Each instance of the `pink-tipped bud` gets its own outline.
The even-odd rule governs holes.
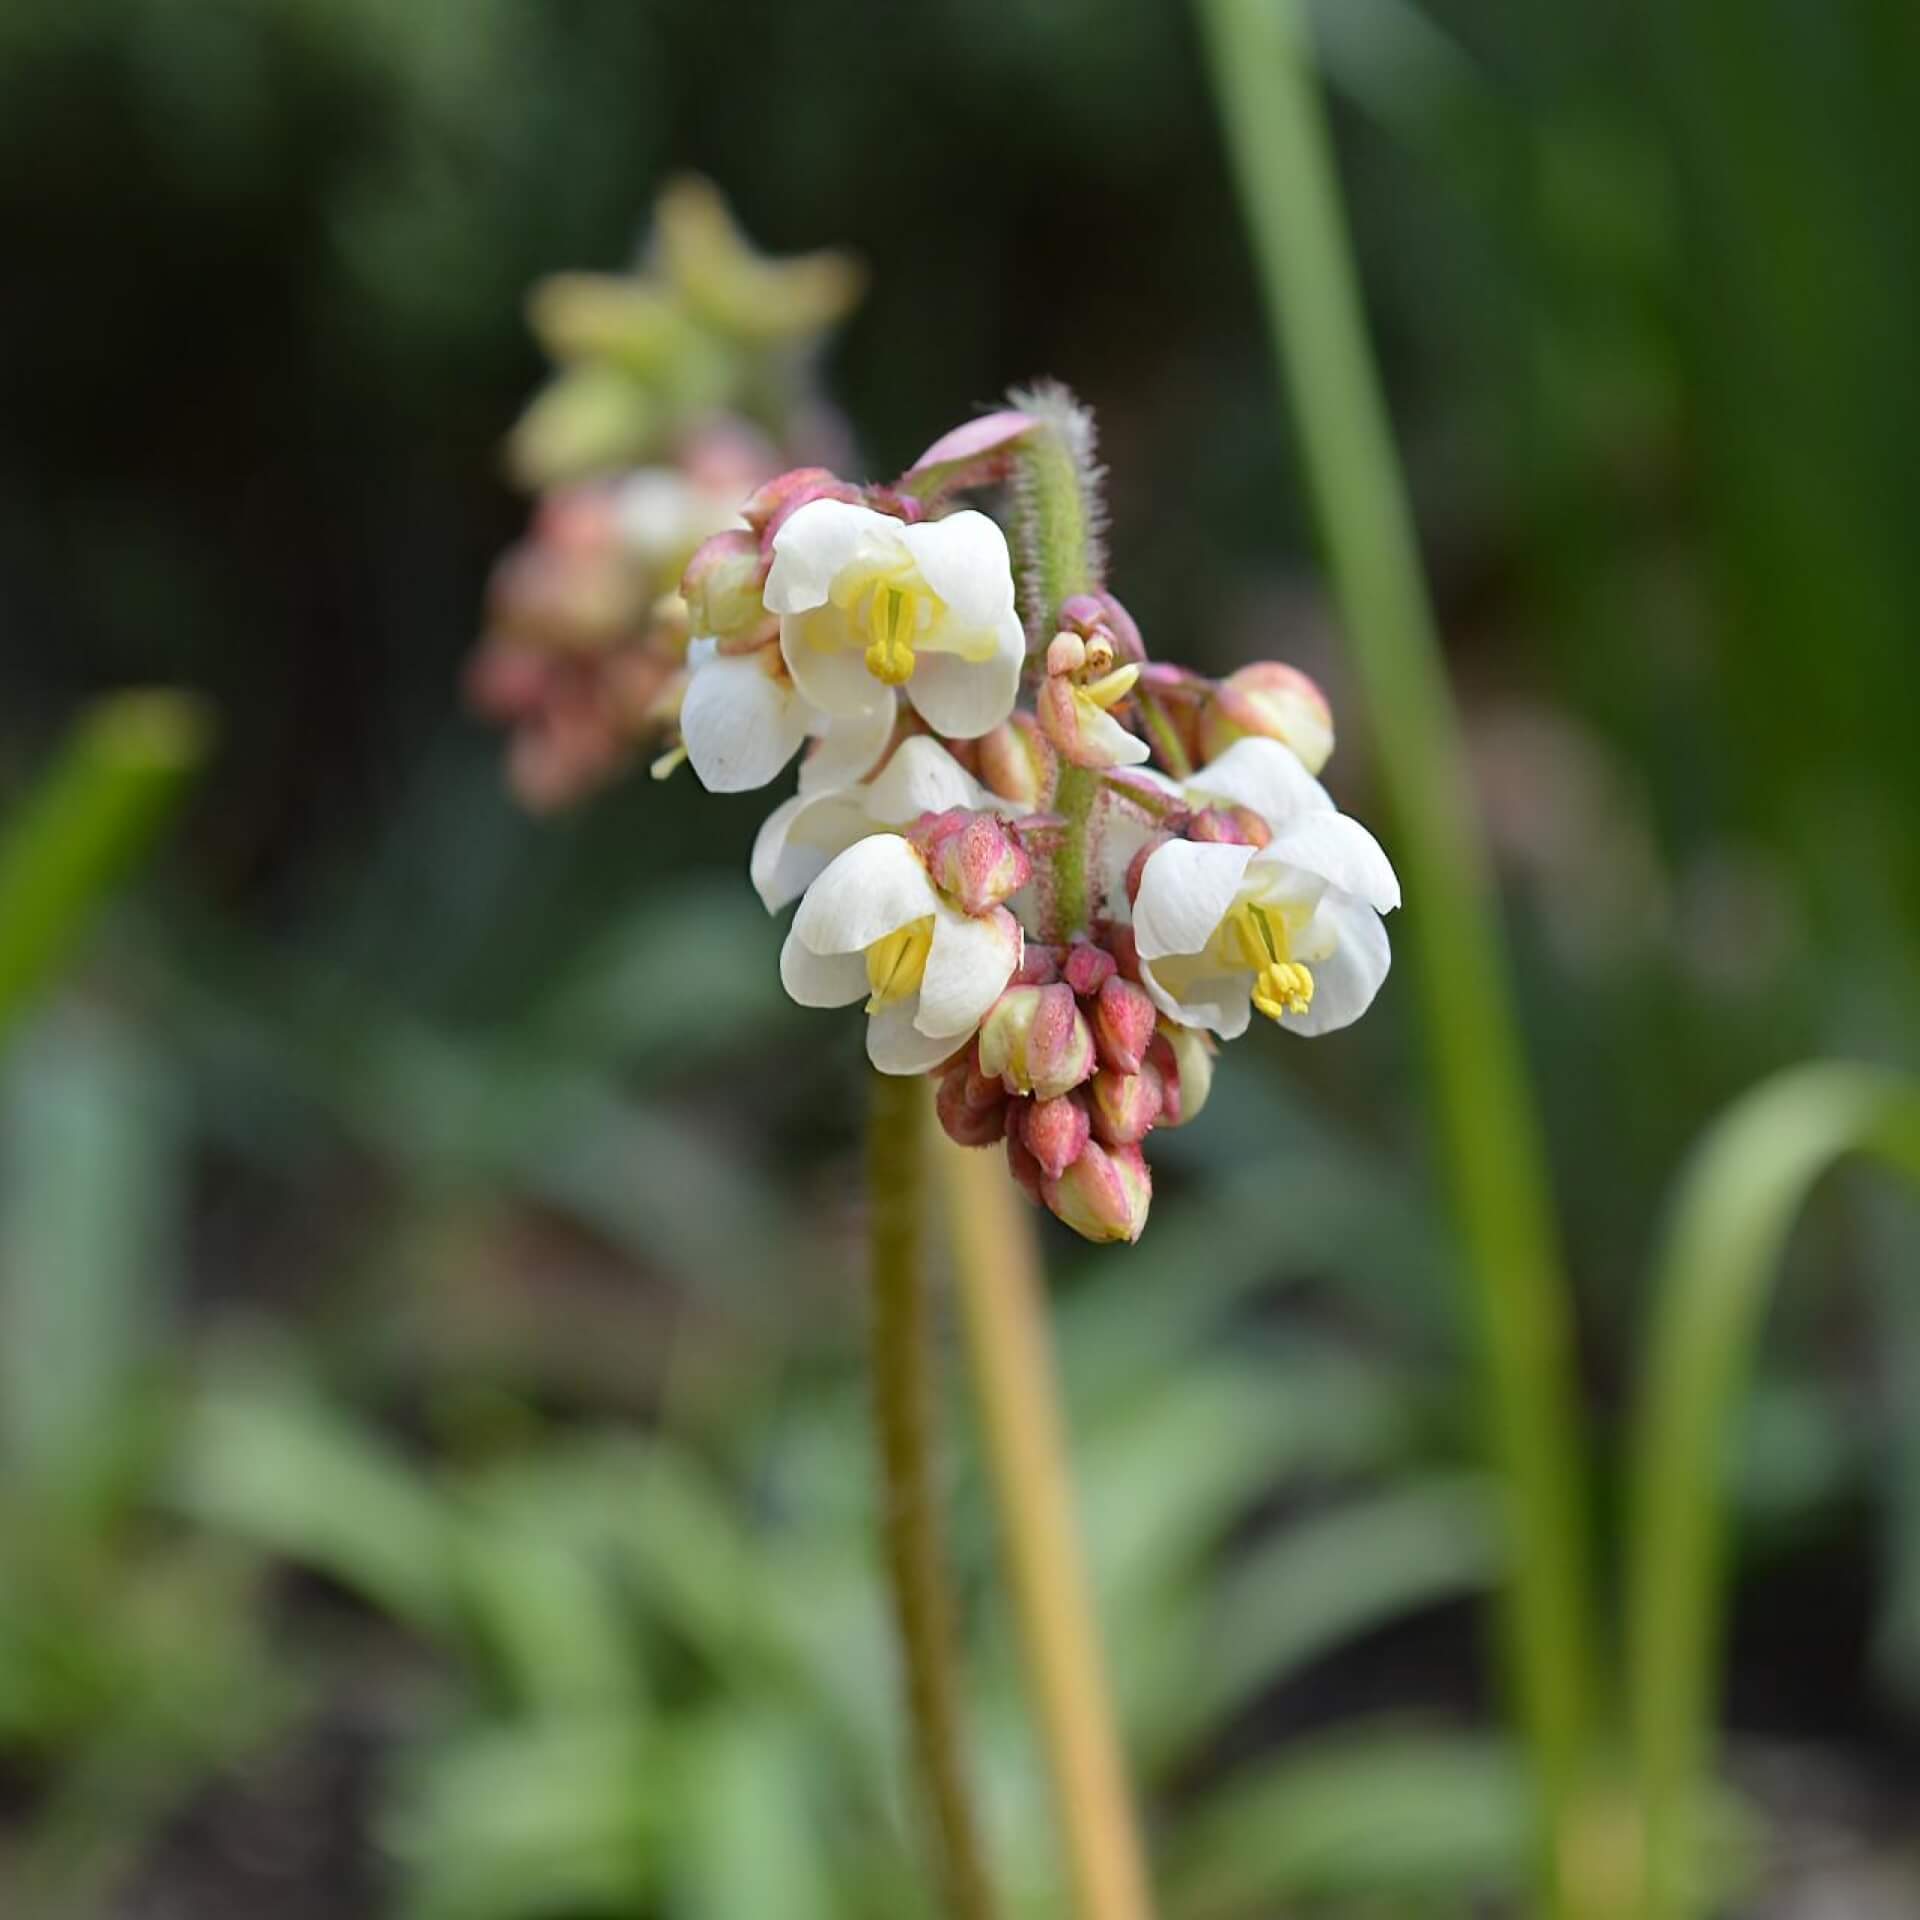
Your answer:
[[[1002,903],[1031,879],[1034,865],[1014,830],[997,815],[956,809],[922,818],[907,836],[922,848],[933,881],[972,915],[979,915]]]
[[[1158,1012],[1143,986],[1116,974],[1102,985],[1094,1014],[1094,1028],[1101,1063],[1121,1074],[1138,1073],[1153,1038]]]
[[[740,510],[749,527],[766,542],[781,524],[801,506],[821,497],[859,502],[860,490],[825,468],[811,467],[790,470],[767,481],[749,497]]]
[[[977,743],[978,778],[997,796],[1029,810],[1038,810],[1053,786],[1057,770],[1057,759],[1030,719],[1018,714],[1013,720],[993,729]]]
[[[1083,1095],[1077,1092],[1046,1099],[1039,1099],[1021,1104],[1019,1129],[1022,1141],[1049,1180],[1058,1180],[1086,1147],[1092,1131],[1092,1120]]]
[[[1102,1069],[1090,1083],[1093,1133],[1104,1145],[1115,1146],[1137,1143],[1157,1124],[1163,1110],[1164,1094],[1160,1074],[1150,1063],[1143,1063],[1138,1072],[1125,1073]]]
[[[956,489],[987,485],[1004,478],[1010,470],[1016,447],[1035,425],[1030,415],[1012,410],[1001,410],[964,423],[940,438],[917,459],[899,483],[900,489],[926,497],[937,497]]]
[[[1088,999],[1098,995],[1117,970],[1112,954],[1086,940],[1076,940],[1070,947],[1063,969],[1063,977],[1078,996]]]
[[[1333,716],[1323,692],[1309,676],[1284,663],[1261,660],[1237,670],[1218,685],[1201,711],[1199,733],[1203,757],[1212,760],[1241,738],[1252,736],[1274,739],[1291,748],[1310,773],[1318,773],[1330,756],[1334,745]]]
[[[1186,837],[1193,841],[1263,847],[1271,840],[1271,830],[1258,815],[1243,807],[1202,809],[1189,817],[1185,829]]]
[[[1175,835],[1162,833],[1146,841],[1133,855],[1123,875],[1124,890],[1130,904],[1137,902],[1144,872],[1148,860]],[[1115,951],[1123,972],[1137,973],[1137,967],[1129,968],[1117,945]]]
[[[1159,1074],[1162,1085],[1162,1107],[1158,1123],[1170,1128],[1182,1125],[1198,1116],[1210,1092],[1213,1068],[1212,1046],[1201,1030],[1163,1022],[1148,1049],[1147,1061]]]
[[[981,1077],[970,1052],[953,1063],[942,1076],[935,1095],[936,1113],[945,1132],[958,1144],[971,1147],[987,1146],[1002,1138],[1006,1128],[1007,1098],[1000,1082]]]
[[[1009,1170],[1016,1183],[1037,1203],[1042,1202],[1045,1176],[1038,1162],[1030,1151],[1021,1143],[1018,1127],[1011,1127],[1006,1134],[1006,1148]]]
[[[1051,944],[1028,939],[1024,942],[1021,963],[1011,982],[1015,985],[1048,986],[1059,980],[1061,964],[1059,949]]]
[[[1146,1221],[1152,1194],[1151,1176],[1138,1146],[1128,1145],[1108,1149],[1091,1140],[1061,1177],[1043,1182],[1040,1198],[1068,1226],[1093,1242],[1137,1241]]]
[[[761,597],[769,566],[755,535],[746,529],[732,529],[712,535],[697,548],[684,571],[680,590],[687,604],[689,629],[696,636],[718,638],[728,649],[763,645],[777,629],[777,619],[769,614]]]
[[[1029,1093],[1044,1101],[1082,1084],[1094,1070],[1094,1046],[1090,1027],[1080,1011],[1070,986],[1058,985],[1010,987],[985,1017],[978,1042],[981,1072],[1001,1075],[1010,1092]]]

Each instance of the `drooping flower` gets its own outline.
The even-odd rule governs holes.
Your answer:
[[[938,1067],[965,1044],[1019,967],[1023,943],[1020,925],[1003,905],[977,916],[965,913],[936,887],[910,841],[895,833],[865,837],[835,857],[807,889],[781,954],[781,976],[788,993],[802,1005],[833,1008],[866,999],[868,1057],[881,1072],[912,1075]]]
[[[895,717],[891,706],[831,713],[818,708],[799,691],[778,646],[771,643],[746,653],[725,653],[711,638],[695,641],[689,650],[690,677],[680,712],[681,737],[696,775],[711,792],[738,792],[756,789],[774,780],[811,734],[821,742],[814,757],[824,756],[817,783],[852,784],[874,765],[892,734]]]
[[[939,742],[923,734],[902,741],[871,780],[851,785],[835,780],[840,763],[822,754],[827,743],[802,765],[799,791],[769,814],[754,842],[750,864],[750,878],[769,912],[776,912],[798,898],[839,853],[868,835],[907,827],[922,816],[959,810],[1017,812],[975,780]]]
[[[1341,812],[1288,748],[1264,738],[1243,739],[1184,785],[1195,806],[1246,810],[1270,835],[1261,846],[1220,840],[1170,839],[1153,848],[1141,866],[1131,912],[1142,985],[1172,1020],[1232,1038],[1245,1031],[1255,1010],[1307,1036],[1333,1031],[1354,1021],[1370,1003],[1388,972],[1390,953],[1381,915],[1399,904],[1399,885],[1382,850],[1367,830]]]
[[[795,687],[815,707],[840,717],[893,711],[898,688],[934,730],[955,739],[977,738],[1008,718],[1017,694],[1025,650],[1006,538],[996,522],[972,510],[913,524],[844,500],[820,498],[797,509],[775,531],[764,602],[781,617],[781,651]]]

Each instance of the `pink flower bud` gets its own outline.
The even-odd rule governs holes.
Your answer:
[[[1162,1108],[1158,1123],[1171,1129],[1194,1119],[1205,1105],[1210,1090],[1213,1067],[1212,1047],[1200,1030],[1163,1022],[1148,1049],[1147,1061],[1159,1074],[1162,1084]]]
[[[942,1127],[957,1144],[972,1147],[990,1145],[1004,1136],[1008,1103],[1001,1083],[981,1077],[969,1052],[946,1069],[936,1091],[935,1108]]]
[[[1309,676],[1284,663],[1261,660],[1237,670],[1217,686],[1200,715],[1200,743],[1205,759],[1213,759],[1242,737],[1255,736],[1277,740],[1291,748],[1310,773],[1317,773],[1329,758],[1334,746],[1333,716],[1323,692]]]
[[[822,467],[792,469],[766,482],[741,506],[741,515],[765,544],[791,514],[814,499],[831,498],[857,503],[861,497],[861,490]]]
[[[1021,1139],[1048,1179],[1058,1180],[1088,1144],[1093,1124],[1082,1094],[1072,1093],[1021,1104],[1019,1128]]]
[[[1035,1203],[1042,1202],[1045,1177],[1039,1163],[1018,1137],[1018,1129],[1010,1129],[1006,1136],[1006,1150],[1010,1174]]]
[[[1044,1181],[1040,1196],[1054,1214],[1081,1236],[1096,1242],[1136,1241],[1146,1222],[1152,1191],[1151,1176],[1138,1146],[1128,1145],[1107,1149],[1091,1140],[1062,1176]]]
[[[1038,986],[1052,985],[1060,978],[1060,954],[1058,948],[1047,943],[1029,939],[1024,942],[1021,964],[1014,977],[1012,984]]]
[[[1152,1065],[1144,1062],[1138,1072],[1124,1073],[1107,1069],[1096,1074],[1092,1082],[1092,1125],[1095,1136],[1103,1143],[1113,1147],[1135,1143],[1144,1138],[1160,1118],[1164,1097],[1160,1074]]]
[[[1158,1013],[1145,988],[1116,974],[1102,985],[1094,1014],[1094,1026],[1100,1059],[1107,1067],[1124,1074],[1138,1073],[1152,1040]]]
[[[1189,817],[1185,829],[1186,837],[1193,841],[1263,847],[1271,840],[1271,830],[1258,815],[1243,807],[1202,809]]]
[[[1075,594],[1063,602],[1060,611],[1060,625],[1065,631],[1091,643],[1097,638],[1105,643],[1115,660],[1122,664],[1146,662],[1146,651],[1136,624],[1121,603],[1110,593]]]
[[[1053,786],[1057,765],[1053,752],[1026,716],[1020,715],[992,730],[977,743],[978,776],[996,796],[1034,811]]]
[[[718,638],[729,651],[761,645],[777,632],[777,619],[768,613],[761,596],[769,565],[753,532],[735,528],[709,537],[694,553],[682,577],[681,592],[687,603],[690,631],[697,636]]]
[[[1070,947],[1063,969],[1063,977],[1079,997],[1088,998],[1096,996],[1117,971],[1112,954],[1086,940],[1076,940]]]
[[[997,815],[956,810],[924,817],[907,835],[923,850],[933,881],[969,913],[977,916],[1002,903],[1032,878],[1033,864],[1015,832]]]
[[[1010,987],[985,1017],[978,1042],[982,1073],[1002,1075],[1009,1092],[1030,1093],[1043,1100],[1062,1094],[1083,1083],[1094,1069],[1094,1048],[1091,1030],[1069,986],[1057,985]]]

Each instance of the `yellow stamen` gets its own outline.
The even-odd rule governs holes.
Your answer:
[[[871,994],[865,1009],[871,1015],[917,991],[922,982],[932,942],[934,921],[930,915],[903,926],[872,944],[866,951],[865,958]]]
[[[1313,975],[1305,965],[1292,960],[1284,914],[1277,909],[1243,901],[1228,914],[1221,943],[1228,957],[1255,971],[1252,1003],[1259,1012],[1278,1023],[1284,1014],[1303,1015],[1309,1010],[1314,990]]]
[[[830,594],[832,604],[843,612],[854,635],[865,637],[864,661],[869,671],[886,685],[898,687],[910,681],[916,668],[915,645],[918,638],[935,625],[941,610],[940,600],[928,590],[909,559],[864,570],[847,568],[834,580]],[[816,637],[816,644],[827,646],[834,644],[823,629]]]
[[[665,781],[688,757],[688,751],[684,744],[668,750],[651,763],[650,776],[657,781]]]

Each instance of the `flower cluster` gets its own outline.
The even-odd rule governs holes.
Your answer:
[[[687,678],[689,622],[679,583],[690,556],[710,534],[741,526],[740,503],[796,458],[839,458],[846,436],[817,394],[810,370],[817,342],[857,298],[860,275],[848,258],[831,252],[778,261],[759,255],[739,233],[715,189],[699,179],[679,178],[661,195],[643,264],[633,275],[561,274],[539,284],[530,318],[556,369],[509,437],[509,471],[539,497],[529,535],[502,558],[490,583],[485,631],[468,671],[468,698],[479,713],[509,729],[508,780],[521,803],[541,812],[572,803],[627,768],[642,749],[676,729]]]
[[[1360,1016],[1390,964],[1382,916],[1399,903],[1393,868],[1367,830],[1340,812],[1316,777],[1334,745],[1328,704],[1308,677],[1277,662],[1251,665],[1219,682],[1149,658],[1138,628],[1103,583],[1088,420],[1064,395],[1047,391],[955,431],[891,486],[860,486],[814,467],[770,479],[691,558],[682,585],[692,639],[679,729],[695,775],[718,792],[764,787],[801,753],[797,791],[768,818],[752,853],[752,879],[770,912],[799,903],[780,958],[783,984],[802,1005],[864,1008],[869,1058],[882,1073],[937,1075],[936,1111],[953,1139],[978,1148],[1002,1142],[1018,1182],[1090,1240],[1136,1239],[1150,1206],[1149,1133],[1191,1121],[1207,1099],[1215,1040],[1237,1037],[1257,1013],[1303,1036],[1332,1032]],[[1014,538],[962,494],[1006,487]]]

